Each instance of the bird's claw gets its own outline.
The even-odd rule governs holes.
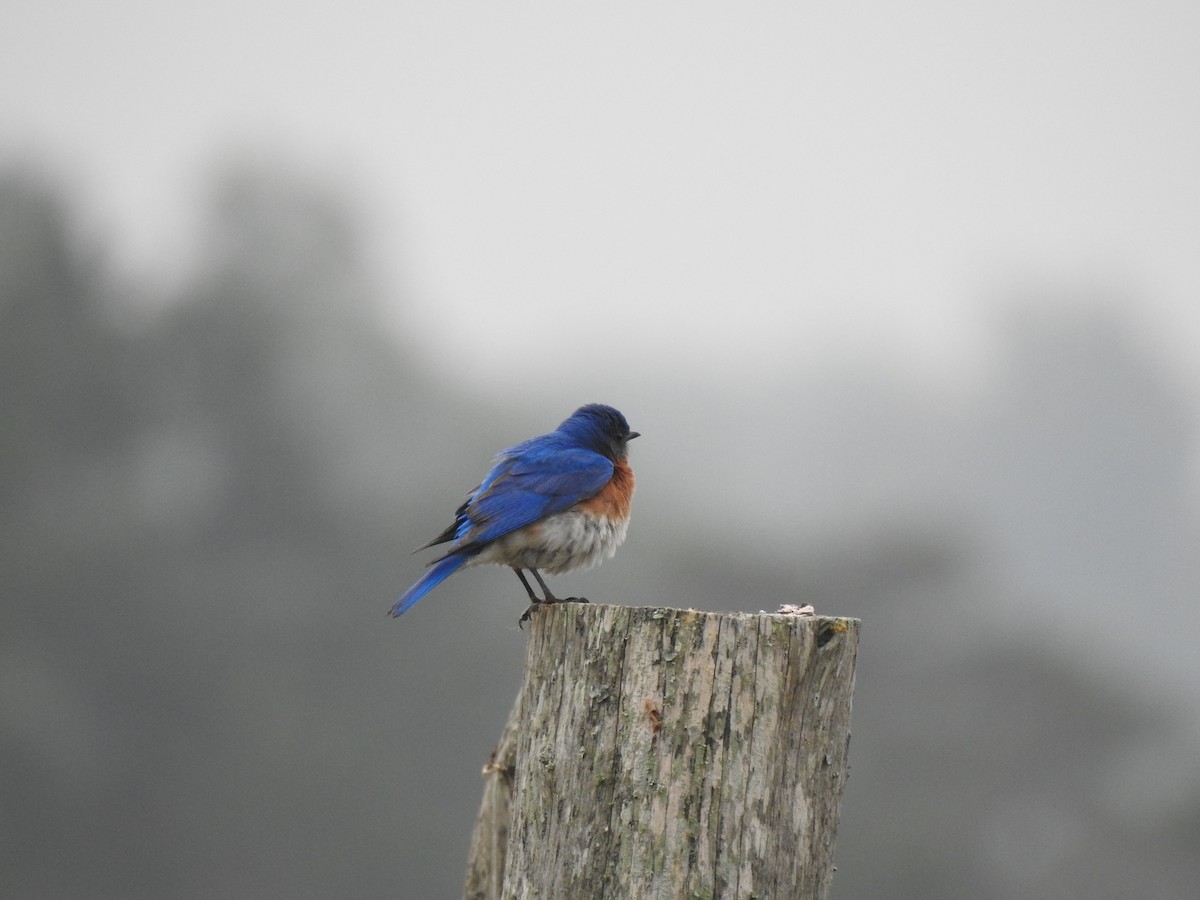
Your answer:
[[[559,603],[589,603],[588,599],[584,597],[574,597],[560,598],[552,596],[545,599],[533,599],[529,606],[518,620],[518,627],[523,630],[523,624],[531,620],[531,616],[535,609],[541,606],[549,605]]]

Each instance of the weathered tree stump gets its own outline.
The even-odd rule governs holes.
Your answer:
[[[821,898],[829,887],[841,795],[846,780],[851,706],[859,620],[774,614],[717,614],[686,610],[564,604],[538,609],[531,622],[524,683],[486,774],[488,782],[473,836],[465,900],[596,898]]]

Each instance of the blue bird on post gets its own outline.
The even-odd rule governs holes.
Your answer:
[[[553,595],[542,578],[541,569],[550,574],[589,568],[614,555],[626,535],[635,480],[627,459],[627,443],[638,436],[618,410],[600,403],[581,407],[553,431],[511,447],[498,454],[490,471],[456,511],[454,523],[418,550],[449,543],[449,550],[429,564],[428,571],[398,599],[389,612],[392,617],[400,616],[460,568],[482,564],[506,565],[515,571],[532,602],[519,621],[526,622],[537,605],[559,602],[587,602],[585,598],[558,598]],[[544,594],[538,598],[525,575],[531,573]]]

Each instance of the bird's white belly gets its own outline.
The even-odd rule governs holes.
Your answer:
[[[572,510],[552,515],[544,520],[506,535],[492,542],[473,559],[471,564],[491,563],[526,569],[539,569],[551,574],[558,574],[569,570],[590,568],[613,555],[624,540],[628,529],[628,518],[619,519]]]

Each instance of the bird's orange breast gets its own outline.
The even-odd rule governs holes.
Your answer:
[[[634,472],[623,459],[615,464],[612,478],[602,490],[592,497],[578,504],[577,508],[598,516],[604,516],[615,519],[625,519],[629,517],[635,484]]]

